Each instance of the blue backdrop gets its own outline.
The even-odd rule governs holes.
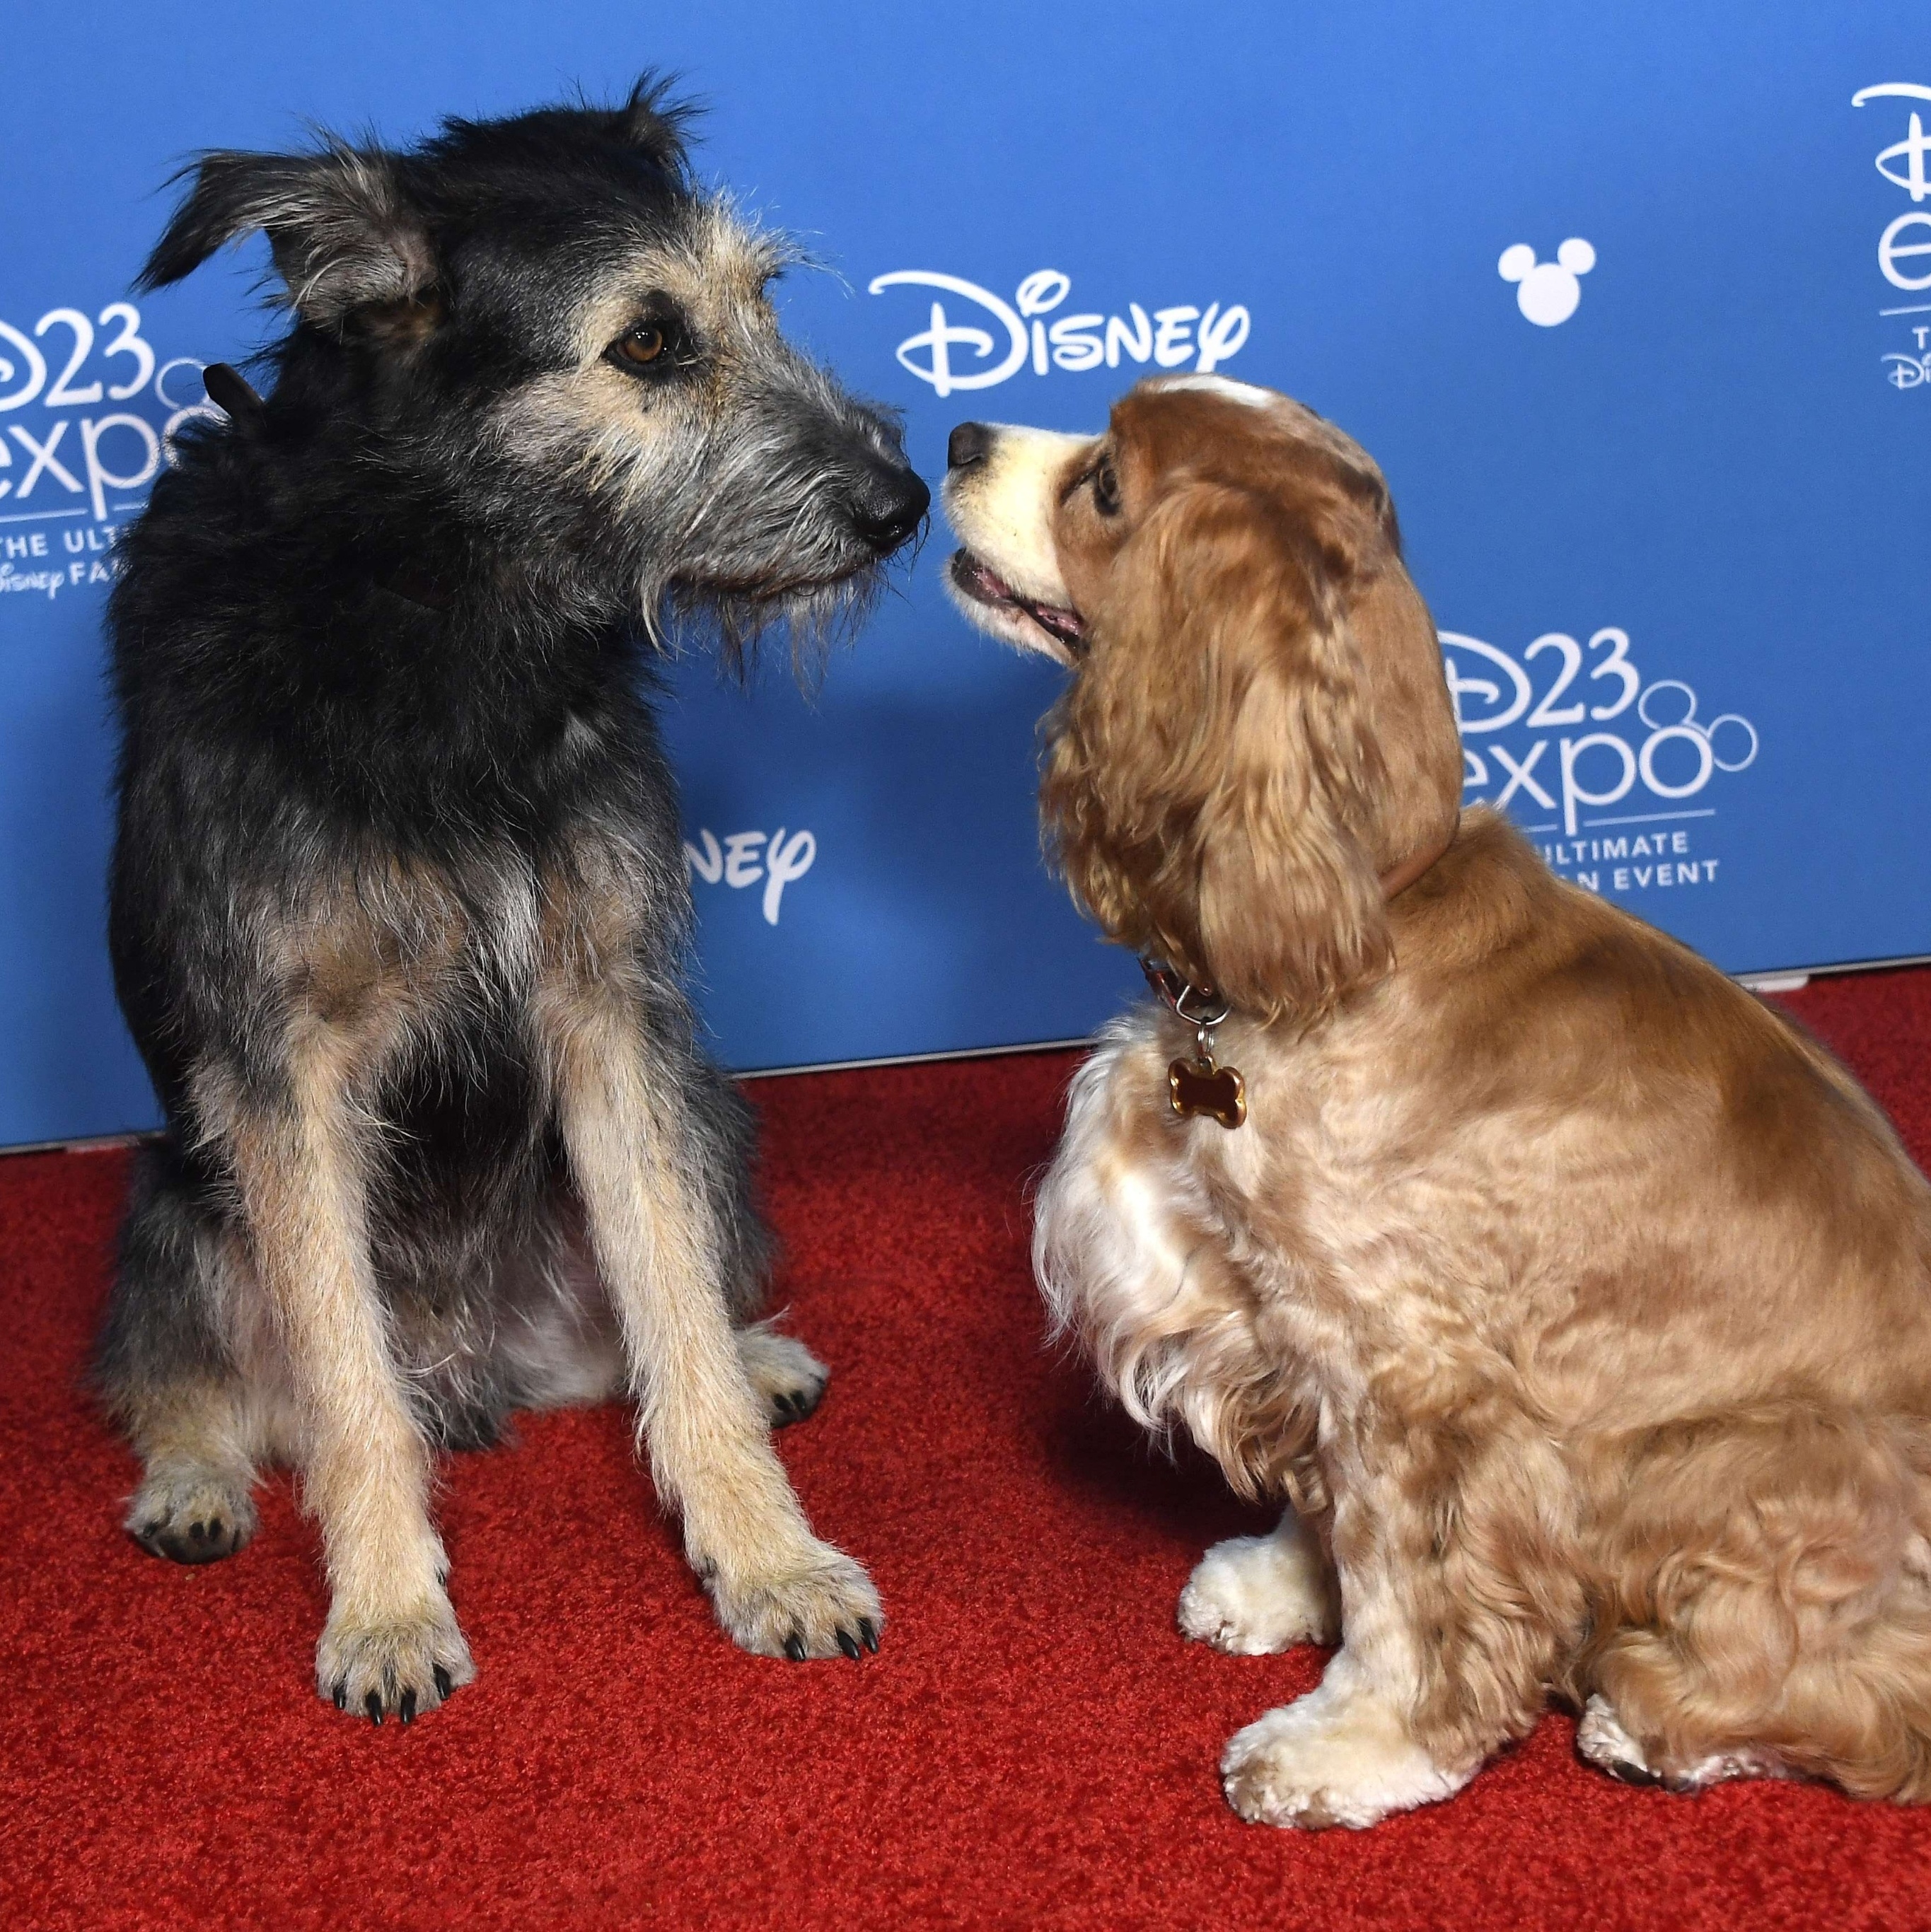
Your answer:
[[[115,533],[139,507],[177,412],[200,404],[200,363],[245,355],[273,325],[253,298],[260,245],[137,305],[128,287],[167,208],[158,184],[192,148],[290,145],[306,119],[407,140],[444,112],[497,113],[582,88],[615,95],[644,64],[671,66],[711,101],[701,160],[824,263],[788,285],[788,326],[856,387],[904,407],[914,461],[935,478],[948,427],[969,415],[1084,428],[1143,369],[1212,366],[1291,390],[1358,436],[1383,464],[1458,688],[1470,796],[1503,799],[1562,869],[1745,972],[1931,952],[1931,760],[1924,748],[1931,659],[1931,38],[1921,0],[1827,9],[1790,0],[1431,6],[982,4],[970,10],[718,3],[701,18],[592,1],[66,6],[17,2],[10,54],[0,308],[0,1143],[144,1126],[154,1106],[113,1009],[101,934],[109,768],[98,632]],[[671,716],[701,922],[701,997],[725,1060],[749,1068],[1063,1038],[1090,1031],[1137,978],[1082,925],[1038,863],[1032,802],[1035,724],[1059,676],[970,635],[940,598],[940,535],[809,703],[773,664],[744,692],[686,663]]]

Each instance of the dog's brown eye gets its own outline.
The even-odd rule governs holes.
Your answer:
[[[662,359],[668,346],[668,332],[661,324],[647,323],[638,326],[619,338],[613,346],[613,352],[625,361],[637,366],[647,366]]]
[[[656,379],[690,366],[693,361],[689,338],[680,320],[674,316],[662,316],[637,322],[611,344],[604,358],[628,374]]]
[[[1104,459],[1092,472],[1092,487],[1095,506],[1101,514],[1110,517],[1117,514],[1120,507],[1120,494],[1118,476],[1111,463]]]

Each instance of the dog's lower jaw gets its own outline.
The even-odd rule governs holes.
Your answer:
[[[1332,1663],[1320,1687],[1293,1704],[1271,1711],[1233,1736],[1224,1749],[1220,1765],[1224,1792],[1232,1808],[1246,1821],[1308,1829],[1365,1828],[1392,1814],[1451,1797],[1468,1782],[1477,1766],[1455,1769],[1437,1763],[1413,1736],[1396,1702],[1377,1686],[1344,1649]]]

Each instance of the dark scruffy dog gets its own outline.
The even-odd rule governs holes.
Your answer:
[[[928,507],[893,428],[785,344],[765,295],[782,254],[689,178],[677,111],[647,85],[619,110],[560,109],[445,129],[410,153],[332,143],[305,154],[209,154],[143,277],[149,288],[184,277],[224,243],[263,229],[295,316],[263,402],[235,380],[227,426],[188,438],[128,542],[112,616],[123,748],[110,922],[119,996],[166,1109],[166,1136],[143,1160],[101,1352],[104,1387],[146,1466],[128,1526],[147,1549],[188,1562],[228,1555],[249,1538],[257,1466],[293,1461],[323,1531],[332,1595],[316,1681],[338,1706],[410,1720],[473,1676],[427,1506],[432,1445],[486,1443],[508,1410],[635,1395],[660,1495],[681,1509],[688,1553],[728,1634],[748,1650],[798,1658],[875,1648],[881,1606],[861,1567],[813,1535],[769,1442],[770,1427],[812,1408],[826,1372],[800,1344],[755,1324],[768,1246],[749,1197],[746,1110],[698,1047],[679,974],[690,912],[671,777],[647,700],[650,648],[666,614],[706,611],[733,650],[773,619],[821,626],[863,596]]]

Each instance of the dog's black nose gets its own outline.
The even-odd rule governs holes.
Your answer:
[[[883,556],[896,550],[916,532],[930,507],[930,492],[923,481],[911,470],[896,466],[874,471],[854,496],[852,515],[860,536],[869,546]]]
[[[950,434],[947,452],[949,467],[956,470],[969,467],[983,460],[990,452],[994,436],[990,425],[975,422],[967,422],[956,425]]]

